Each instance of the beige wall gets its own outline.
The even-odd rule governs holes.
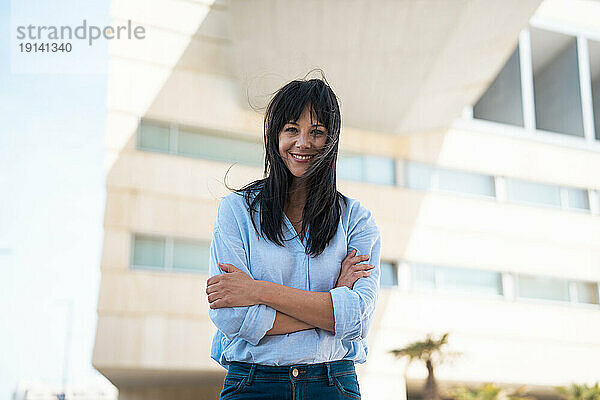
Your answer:
[[[131,232],[150,233],[209,241],[219,199],[228,192],[221,183],[229,164],[135,150],[135,136],[139,118],[150,118],[208,129],[215,129],[261,140],[261,112],[248,109],[246,98],[239,98],[239,82],[231,70],[232,47],[225,21],[226,8],[221,1],[211,7],[209,2],[157,0],[112,2],[114,20],[133,19],[148,26],[148,41],[140,45],[122,41],[112,41],[107,101],[106,160],[107,188],[97,332],[92,363],[119,387],[122,399],[160,399],[216,398],[226,372],[208,356],[214,328],[207,315],[208,304],[204,293],[207,275],[130,270]],[[595,378],[595,362],[600,356],[600,320],[598,307],[422,292],[383,288],[369,340],[369,362],[357,366],[364,399],[405,397],[404,362],[395,361],[386,351],[423,338],[427,332],[451,332],[452,350],[464,352],[462,358],[435,371],[441,383],[492,381],[507,384],[529,384],[541,393],[556,385]],[[410,261],[600,281],[600,216],[442,193],[425,193],[408,189],[340,181],[338,190],[371,208],[383,235],[382,259],[394,261]],[[341,151],[386,155],[469,171],[600,190],[600,152],[574,146],[560,146],[496,133],[460,128],[395,136],[342,126]],[[235,188],[261,176],[263,169],[238,166],[231,169],[227,183]],[[427,372],[416,364],[407,371],[409,385],[422,382]]]

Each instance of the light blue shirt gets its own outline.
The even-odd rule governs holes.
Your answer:
[[[231,193],[220,201],[213,229],[213,236],[210,248],[210,262],[209,273],[211,277],[223,273],[218,266],[219,262],[233,265],[257,280],[264,280],[307,291],[330,292],[332,297],[335,322],[335,333],[319,328],[314,328],[281,335],[265,335],[273,326],[277,310],[263,304],[241,307],[209,308],[209,317],[217,328],[212,342],[211,357],[228,370],[229,361],[236,361],[279,366],[283,365],[319,363],[347,359],[359,363],[365,363],[368,351],[366,336],[372,323],[380,286],[380,232],[370,211],[357,200],[346,197],[347,205],[341,202],[341,216],[336,234],[322,253],[316,258],[304,253],[308,235],[301,241],[288,218],[284,215],[284,228],[285,247],[281,247],[259,236],[254,229],[245,200],[241,194]],[[369,254],[371,258],[363,263],[374,265],[369,276],[359,278],[351,289],[345,286],[334,288],[341,268],[342,261],[352,249],[357,249],[357,255]],[[260,214],[255,214],[256,227],[260,230]]]

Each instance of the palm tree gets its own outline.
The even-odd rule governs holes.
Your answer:
[[[568,400],[600,400],[600,391],[599,382],[596,382],[594,386],[589,386],[586,384],[581,385],[573,383],[568,388],[563,386],[554,388]]]
[[[535,400],[535,398],[529,395],[525,394],[525,386],[520,387],[511,392],[509,392],[493,383],[487,383],[476,389],[469,389],[465,384],[454,388],[448,392],[448,396],[456,400]]]
[[[447,345],[448,333],[444,333],[440,339],[433,339],[431,334],[427,334],[426,340],[412,343],[405,347],[400,349],[396,349],[389,351],[397,358],[408,357],[408,362],[404,373],[405,383],[408,368],[413,361],[418,360],[424,362],[428,371],[428,375],[423,392],[423,400],[440,400],[440,396],[434,374],[434,367],[443,363],[448,356],[453,356],[461,354],[456,352],[442,352],[442,346]]]

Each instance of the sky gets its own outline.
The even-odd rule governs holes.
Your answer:
[[[10,21],[17,16],[24,20],[33,9],[46,23],[65,20],[85,19],[109,23],[109,0],[63,1],[15,0],[11,17],[11,2],[3,0],[0,6],[0,161],[0,399],[10,399],[19,381],[38,381],[43,383],[62,384],[64,371],[67,383],[99,385],[109,383],[91,365],[96,323],[105,197],[105,178],[103,168],[106,107],[106,67],[108,56],[106,43],[95,43],[85,62],[92,61],[100,73],[11,73],[11,36],[15,35]]]

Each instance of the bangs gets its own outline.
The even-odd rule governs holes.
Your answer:
[[[280,95],[286,100],[282,102],[282,109],[280,114],[281,118],[279,122],[278,130],[290,121],[297,121],[302,113],[307,104],[311,104],[311,122],[314,124],[321,124],[330,132],[336,130],[332,123],[335,115],[335,103],[330,90],[321,80],[315,80],[305,81],[292,81],[281,90]],[[316,115],[317,121],[313,121],[313,111]]]

